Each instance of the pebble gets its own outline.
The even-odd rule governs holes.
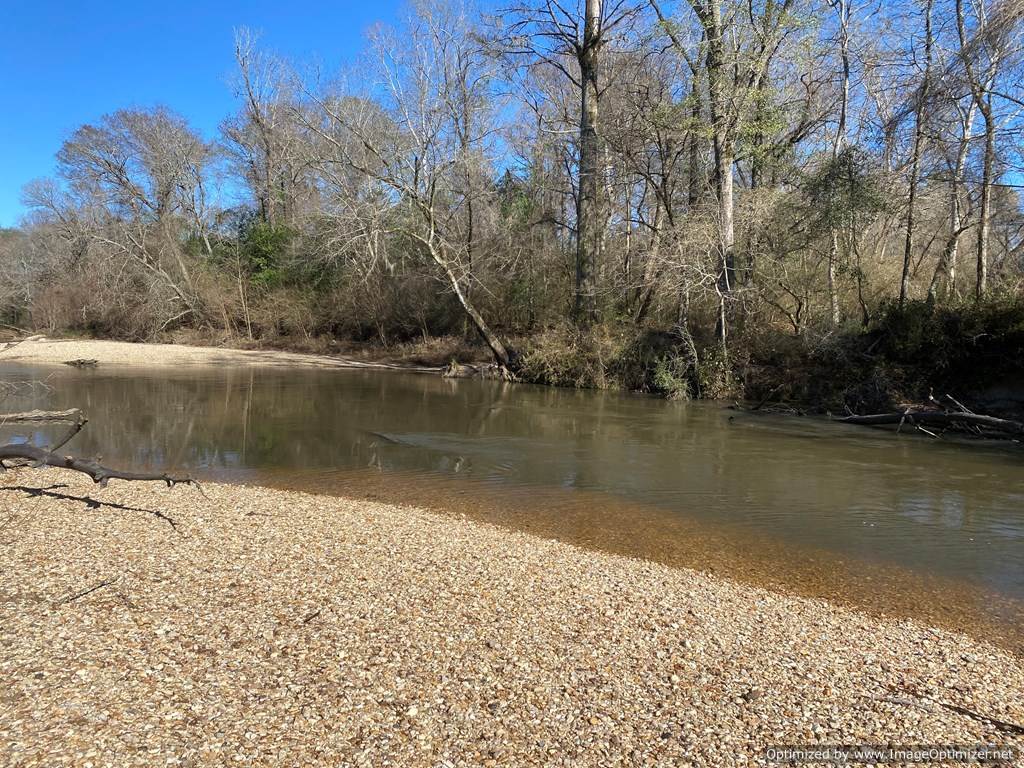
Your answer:
[[[766,745],[820,741],[832,743],[993,743],[1024,748],[1023,739],[995,723],[1024,723],[1024,667],[1020,658],[986,643],[910,621],[875,619],[841,606],[741,585],[710,575],[597,552],[424,510],[259,488],[209,484],[200,493],[192,488],[116,482],[101,490],[75,473],[22,469],[0,475],[0,508],[7,514],[0,564],[0,763],[16,766],[280,765],[523,766],[759,766]],[[29,497],[18,486],[42,488],[59,483],[66,498]],[[59,600],[102,582],[107,585],[65,604]],[[147,510],[157,510],[175,520],[174,528]]]

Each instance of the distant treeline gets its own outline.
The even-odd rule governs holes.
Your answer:
[[[23,192],[31,211],[21,226],[0,235],[0,315],[14,327],[135,339],[187,332],[222,341],[345,339],[393,344],[448,334],[480,338],[498,364],[525,379],[583,386],[623,386],[706,397],[757,388],[755,372],[789,359],[808,363],[840,337],[863,336],[919,311],[990,317],[1019,303],[1024,255],[1022,5],[988,0],[929,0],[884,4],[846,0],[532,1],[490,13],[453,0],[417,0],[396,27],[375,28],[360,59],[343,72],[318,72],[264,50],[246,29],[236,33],[235,109],[214,137],[203,137],[170,108],[123,109],[77,129],[57,151],[58,176],[33,182]]]

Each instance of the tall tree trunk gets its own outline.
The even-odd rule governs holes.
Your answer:
[[[765,147],[767,140],[767,133],[765,128],[768,118],[765,108],[765,104],[770,88],[770,80],[766,75],[762,80],[758,90],[755,108],[756,129],[751,139],[750,180],[749,190],[752,200],[756,200],[756,191],[762,187],[765,164]],[[749,211],[747,218],[747,244],[744,255],[744,262],[739,269],[741,283],[748,288],[753,284],[755,267],[761,244],[761,225],[756,211]]]
[[[701,194],[700,162],[701,138],[696,127],[701,125],[702,118],[700,88],[700,83],[698,71],[694,70],[691,88],[691,115],[695,128],[689,132],[687,210],[692,215],[696,210]]]
[[[994,171],[996,122],[992,107],[991,90],[1001,59],[1002,48],[997,48],[991,52],[984,74],[978,71],[975,56],[971,51],[984,42],[988,29],[986,4],[984,0],[977,4],[978,28],[972,39],[967,34],[964,0],[956,0],[955,6],[960,55],[971,91],[973,102],[981,113],[985,124],[985,140],[979,214],[979,227],[977,237],[977,256],[976,299],[981,299],[986,292],[988,279],[988,252],[991,224],[991,195]]]
[[[968,154],[976,111],[976,105],[972,100],[966,112],[961,114],[961,136],[957,156],[950,180],[950,228],[946,246],[933,274],[928,294],[928,302],[935,303],[938,297],[938,285],[945,276],[947,295],[955,295],[958,256],[959,250],[959,237],[963,230],[962,194],[961,187]]]
[[[661,233],[663,214],[663,207],[660,199],[656,195],[655,210],[652,227],[651,246],[644,268],[643,283],[639,289],[641,297],[634,319],[635,325],[641,325],[645,319],[652,303],[656,288],[662,273],[663,269],[659,259],[661,242]]]
[[[726,65],[720,0],[710,0],[702,21],[706,32],[707,42],[706,62],[712,127],[715,187],[718,205],[718,273],[716,288],[719,299],[718,318],[716,324],[716,337],[724,352],[727,344],[726,303],[734,281],[734,261],[733,180],[732,169],[734,158],[732,132],[727,111],[725,87]]]
[[[604,219],[601,209],[601,154],[599,138],[598,73],[601,9],[601,0],[586,0],[584,38],[578,57],[579,61],[582,87],[579,139],[579,192],[577,198],[577,226],[576,277],[574,315],[577,324],[585,327],[599,320],[597,297],[597,271],[603,240]]]
[[[851,13],[850,0],[833,0],[832,4],[836,10],[839,20],[841,75],[840,108],[837,128],[832,147],[832,160],[834,165],[846,144],[846,130],[850,85],[849,25]],[[830,241],[828,261],[828,287],[831,325],[835,327],[839,325],[841,320],[837,283],[837,275],[839,251],[839,235],[838,226],[833,215],[830,227]]]
[[[444,274],[463,309],[491,351],[497,363],[512,371],[517,367],[518,359],[514,352],[507,347],[489,325],[467,296],[458,278],[452,269],[448,261],[438,249],[437,245],[428,241],[424,241],[430,256]]]
[[[915,110],[915,127],[910,170],[910,185],[908,199],[907,227],[899,299],[900,307],[905,304],[910,288],[910,269],[915,231],[916,200],[921,156],[924,140],[924,124],[926,104],[929,94],[932,57],[932,40],[931,17],[933,0],[928,0],[925,10],[925,68]]]
[[[988,255],[991,223],[991,199],[995,154],[995,127],[990,98],[988,96],[983,114],[985,125],[985,143],[983,161],[982,184],[979,211],[979,226],[977,238],[977,259],[976,298],[980,300],[987,291],[989,259]]]
[[[837,271],[839,247],[839,233],[837,227],[833,225],[830,232],[830,243],[828,259],[827,277],[830,313],[830,324],[834,327],[838,326],[842,319],[840,310],[837,286]]]
[[[632,210],[630,185],[626,183],[622,185],[623,189],[624,242],[623,267],[623,292],[626,298],[628,312],[629,290],[632,280],[633,265],[632,260],[632,247],[633,243],[632,232]]]
[[[716,189],[718,200],[719,227],[717,292],[719,297],[719,310],[716,325],[716,337],[724,351],[727,343],[727,301],[735,280],[734,235],[734,213],[732,168],[733,158],[729,138],[715,137]]]

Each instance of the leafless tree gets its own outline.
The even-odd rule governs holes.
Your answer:
[[[600,320],[597,279],[601,265],[606,234],[608,202],[605,187],[601,134],[600,101],[611,77],[601,69],[609,47],[616,38],[626,34],[643,9],[642,4],[625,0],[580,0],[568,6],[554,0],[546,0],[536,5],[519,5],[505,11],[513,19],[511,30],[514,36],[509,51],[513,55],[530,57],[561,72],[579,91],[578,173],[575,218],[576,242],[576,269],[573,314],[578,324],[585,326]]]
[[[372,36],[372,57],[368,63],[383,94],[379,101],[368,95],[348,95],[343,87],[307,92],[319,119],[306,121],[307,128],[319,138],[323,153],[317,160],[320,167],[333,165],[355,176],[354,190],[366,191],[361,200],[384,208],[374,218],[385,218],[438,270],[501,367],[515,368],[517,356],[494,331],[471,300],[466,287],[471,281],[471,238],[465,225],[474,191],[464,185],[491,129],[484,124],[487,80],[481,71],[488,63],[466,27],[461,14],[439,14],[439,4],[415,6],[401,31],[380,27]],[[368,243],[366,232],[357,235]]]
[[[193,270],[184,246],[188,236],[199,236],[209,250],[209,212],[206,173],[215,156],[212,146],[200,138],[179,116],[162,107],[151,110],[123,110],[103,117],[97,124],[82,126],[64,143],[57,156],[59,171],[67,188],[44,182],[30,186],[26,193],[27,202],[59,230],[73,252],[80,257],[89,249],[109,261],[131,265],[145,275],[163,309],[158,312],[164,328],[188,317],[201,318],[203,310]]]

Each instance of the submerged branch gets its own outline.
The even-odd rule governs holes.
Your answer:
[[[899,425],[905,422],[919,427],[928,426],[945,428],[958,427],[973,427],[986,429],[1007,435],[1024,436],[1024,423],[965,411],[949,412],[930,410],[914,410],[908,409],[904,411],[866,415],[852,415],[833,419],[838,422],[871,426],[890,425]]]
[[[86,421],[81,411],[75,408],[59,411],[49,411],[37,410],[15,413],[0,414],[0,425],[15,423],[38,422],[70,422],[82,424]]]

